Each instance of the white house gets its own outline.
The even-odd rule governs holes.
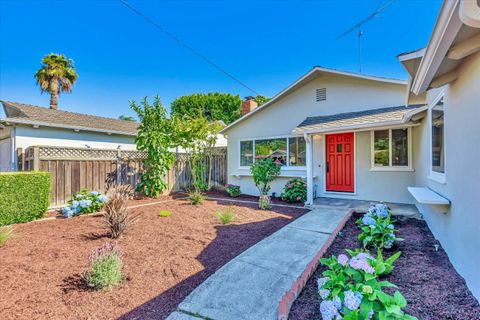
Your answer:
[[[480,157],[480,51],[480,10],[478,1],[449,0],[444,3],[427,48],[398,56],[410,77],[408,81],[369,76],[316,67],[286,88],[264,105],[257,107],[253,101],[248,100],[244,103],[243,116],[222,131],[228,138],[228,165],[229,183],[240,185],[243,193],[258,194],[250,173],[250,166],[257,157],[272,157],[283,162],[280,176],[273,184],[272,191],[278,195],[289,178],[300,177],[307,181],[307,204],[313,204],[316,197],[330,197],[416,204],[436,237],[442,244],[459,273],[463,276],[475,296],[480,299],[480,216],[476,201],[480,195],[480,170],[478,164]]]
[[[135,139],[138,123],[90,115],[57,110],[36,106],[6,101],[2,101],[6,119],[0,119],[0,171],[16,171],[18,167],[18,154],[30,146],[52,146],[85,148],[135,150]]]

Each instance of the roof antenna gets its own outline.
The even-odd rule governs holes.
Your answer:
[[[378,17],[379,13],[383,11],[393,4],[397,0],[391,0],[382,6],[383,0],[380,1],[375,10],[368,16],[362,20],[358,22],[348,29],[342,33],[334,39],[335,41],[340,39],[349,34],[354,30],[358,29],[358,54],[359,72],[362,73],[362,37],[363,35],[362,26],[374,18]]]

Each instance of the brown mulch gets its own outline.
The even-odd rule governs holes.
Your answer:
[[[203,205],[193,206],[183,199],[132,209],[133,214],[140,214],[139,220],[118,243],[123,253],[127,279],[124,283],[107,292],[97,292],[87,288],[82,280],[82,274],[88,265],[87,258],[91,251],[109,241],[100,216],[88,216],[42,221],[14,226],[14,235],[0,251],[0,319],[164,319],[197,286],[224,264],[257,242],[276,231],[307,211],[299,208],[275,207],[269,211],[258,210],[254,204],[237,204],[233,208],[236,218],[230,225],[221,225],[213,213],[228,207],[224,202],[206,201]],[[159,210],[168,210],[173,213],[171,217],[163,218],[158,216]],[[136,202],[143,203],[150,200]]]
[[[259,198],[258,196],[254,196],[242,194],[239,196],[235,198],[230,197],[227,192],[223,191],[210,191],[206,192],[207,196],[218,198],[224,198],[227,200],[236,200],[247,201],[258,202]],[[284,201],[277,197],[271,197],[272,204],[285,205],[302,207],[305,205],[302,203],[288,203]]]
[[[408,302],[406,312],[422,320],[480,320],[480,305],[468,289],[463,278],[456,272],[443,249],[433,236],[426,223],[422,220],[404,218],[396,222],[396,226],[399,231],[399,237],[406,239],[390,252],[402,251],[402,256],[394,263],[395,269],[385,279],[397,285],[400,292],[404,295]],[[315,319],[321,319],[316,281],[325,269],[319,266],[292,307],[289,318],[294,320]],[[360,214],[354,214],[326,252],[325,257],[345,253],[345,248],[357,248],[361,245],[356,241],[359,231],[354,221],[359,218]]]

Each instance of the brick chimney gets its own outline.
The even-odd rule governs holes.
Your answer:
[[[245,115],[254,110],[258,105],[256,101],[252,99],[254,98],[250,96],[245,98],[247,99],[243,102],[242,107],[242,115]]]

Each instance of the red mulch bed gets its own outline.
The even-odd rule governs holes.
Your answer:
[[[395,270],[384,279],[397,285],[400,292],[404,295],[408,302],[406,312],[422,320],[480,320],[480,306],[467,287],[464,280],[455,270],[449,260],[447,255],[438,242],[434,238],[425,221],[404,218],[396,222],[400,237],[406,239],[391,251],[402,251],[402,255],[395,263]],[[316,281],[325,269],[319,266],[292,307],[289,318],[294,320],[307,319],[321,319]],[[357,248],[361,245],[356,241],[359,231],[354,221],[359,218],[360,214],[354,214],[326,252],[325,257],[345,253],[344,248]],[[434,246],[438,245],[438,252]]]
[[[249,204],[238,204],[233,208],[236,218],[230,225],[222,226],[214,215],[216,211],[227,208],[229,204],[207,201],[202,205],[193,206],[183,199],[158,204],[131,209],[133,214],[140,213],[140,219],[118,243],[123,252],[127,281],[107,292],[92,291],[84,285],[81,276],[88,265],[87,258],[91,251],[109,240],[102,225],[102,218],[98,216],[87,216],[34,222],[14,226],[14,235],[0,251],[0,319],[165,319],[191,291],[224,264],[254,244],[305,213],[305,209],[275,206],[271,211],[262,211]],[[170,218],[158,217],[159,210],[170,210],[173,214]],[[142,203],[148,200],[131,203]]]
[[[259,197],[258,196],[254,196],[242,194],[239,196],[235,198],[230,197],[227,192],[223,191],[209,191],[205,193],[210,197],[219,198],[224,198],[227,200],[236,200],[257,202],[259,201]],[[302,203],[290,203],[283,201],[280,198],[272,197],[271,198],[273,204],[284,205],[302,207],[305,205]]]

